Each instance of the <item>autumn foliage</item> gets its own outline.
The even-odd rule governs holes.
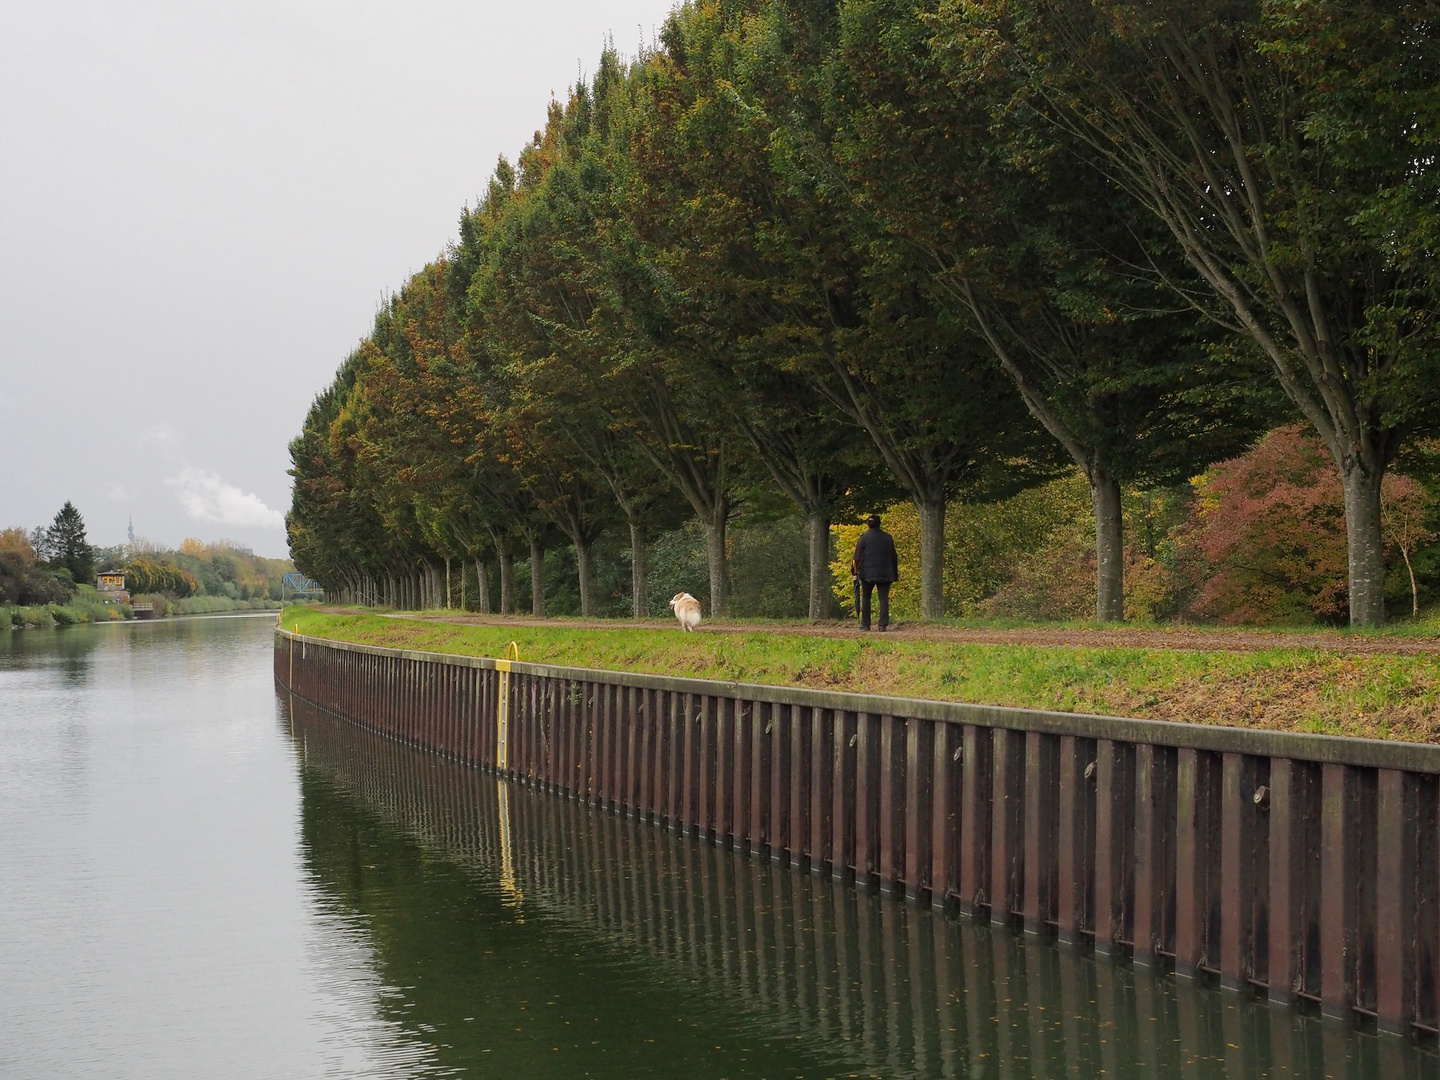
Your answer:
[[[138,558],[125,567],[126,589],[133,594],[159,593],[178,598],[189,597],[198,591],[198,583],[191,574],[174,566]]]
[[[1335,619],[1345,614],[1347,564],[1343,496],[1340,480],[1319,440],[1296,424],[1271,432],[1246,454],[1213,467],[1195,481],[1197,508],[1184,540],[1199,586],[1191,609],[1194,614],[1227,623],[1302,621],[1310,618]]]
[[[1341,620],[1347,611],[1347,554],[1342,485],[1335,468],[1319,439],[1299,424],[1272,430],[1250,452],[1212,467],[1193,482],[1197,498],[1190,520],[1176,536],[1177,573],[1194,591],[1188,614],[1229,624],[1324,621]],[[1434,537],[1427,524],[1432,499],[1423,486],[1409,476],[1390,474],[1381,487],[1388,569],[1403,575],[1415,548]],[[1386,592],[1413,591],[1413,581],[1397,578]]]

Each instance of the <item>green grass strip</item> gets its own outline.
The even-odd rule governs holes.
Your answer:
[[[791,634],[773,630],[696,633],[618,625],[613,629],[588,629],[516,620],[507,625],[474,625],[368,614],[336,614],[295,606],[284,613],[284,626],[308,635],[356,643],[470,656],[502,657],[509,642],[517,642],[522,660],[567,666],[987,704],[1417,741],[1440,741],[1440,666],[1433,655],[1340,654],[1324,650],[1279,647],[1240,652],[1218,649],[1059,647]]]

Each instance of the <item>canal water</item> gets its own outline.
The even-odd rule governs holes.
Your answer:
[[[1435,1048],[1312,1017],[874,896],[492,778],[374,736],[275,692],[270,618],[215,618],[0,634],[0,1078],[579,1077],[1440,1077]]]

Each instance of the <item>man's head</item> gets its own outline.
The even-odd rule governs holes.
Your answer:
[[[878,529],[881,525],[881,520],[879,516],[875,514],[871,514],[867,519],[866,524],[873,529]]]

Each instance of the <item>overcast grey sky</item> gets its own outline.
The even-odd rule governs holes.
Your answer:
[[[234,539],[270,556],[286,553],[281,517],[290,500],[287,449],[312,399],[371,323],[380,299],[454,239],[460,207],[476,200],[500,153],[513,157],[544,120],[546,103],[594,65],[608,34],[626,56],[653,40],[673,0],[558,0],[376,3],[329,0],[217,3],[204,0],[7,3],[0,25],[0,526],[46,524],[67,498],[82,509],[94,544],[120,543],[132,514],[137,534],[170,545],[188,536]]]

